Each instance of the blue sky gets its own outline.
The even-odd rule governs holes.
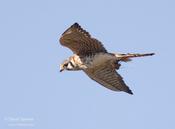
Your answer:
[[[24,128],[39,129],[131,129],[163,129],[167,128],[171,129],[175,128],[174,122],[175,118],[175,93],[174,72],[175,60],[174,56],[175,42],[175,2],[172,0],[147,0],[143,1],[135,0],[110,0],[106,1],[100,0],[89,0],[85,1],[79,0],[70,1],[66,0],[30,0],[26,1],[22,0],[5,0],[0,2],[0,57],[1,61],[0,68],[0,128],[5,129],[13,128],[14,129]],[[128,63],[123,63],[119,73],[123,76],[125,81],[135,94],[132,96],[123,92],[114,92],[104,88],[95,82],[91,80],[82,72],[67,72],[59,73],[59,65],[64,59],[69,57],[72,53],[70,50],[61,46],[58,41],[61,34],[74,22],[78,22],[81,26],[91,33],[92,36],[100,40],[110,52],[135,53],[155,52],[157,54],[152,57],[138,58]]]

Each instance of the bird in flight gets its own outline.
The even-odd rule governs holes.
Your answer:
[[[134,94],[133,93],[130,89],[125,83],[123,79],[118,73],[117,71],[120,67],[120,62],[126,62],[132,60],[130,59],[136,57],[151,56],[155,54],[153,53],[139,54],[133,54],[127,53],[129,54],[112,53],[108,52],[105,48],[101,42],[94,38],[85,30],[77,23],[75,23],[67,29],[62,35],[60,39],[60,44],[68,48],[73,51],[74,54],[64,61],[60,66],[60,72],[64,71],[62,70],[75,71],[81,70],[83,71],[93,80],[97,82],[103,86],[111,90],[116,91],[123,91],[130,94]]]

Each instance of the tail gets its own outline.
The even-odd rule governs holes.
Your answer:
[[[116,57],[120,59],[118,60],[125,61],[123,62],[131,61],[131,58],[140,57],[148,56],[152,56],[156,54],[155,53],[151,53],[139,54],[133,54],[129,53],[127,54],[115,54]]]

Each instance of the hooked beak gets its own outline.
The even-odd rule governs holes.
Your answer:
[[[60,67],[60,71],[61,73],[64,69],[64,66],[62,64]]]
[[[61,72],[65,69],[60,69],[60,73]]]

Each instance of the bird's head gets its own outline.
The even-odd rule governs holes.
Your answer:
[[[60,65],[60,72],[64,71],[65,70],[73,70],[74,68],[74,67],[71,61],[67,60],[66,60],[61,64]]]

